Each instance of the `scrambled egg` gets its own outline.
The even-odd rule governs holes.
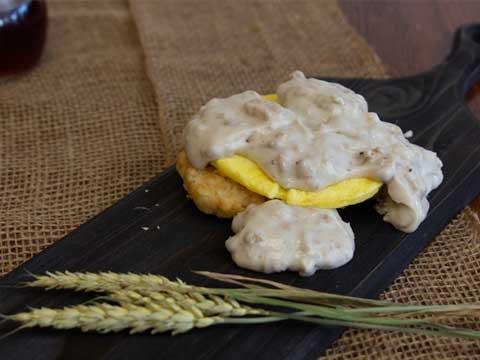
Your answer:
[[[256,163],[242,156],[236,155],[230,157],[216,160],[212,164],[218,171],[222,175],[242,185],[249,190],[253,192],[264,196],[270,199],[278,198],[289,204],[303,206],[314,206],[324,208],[338,208],[360,203],[375,195],[383,184],[378,181],[366,178],[361,178],[349,179],[329,186],[319,191],[311,192],[294,189],[285,189],[268,177],[268,176]]]
[[[242,185],[249,190],[257,194],[259,194],[271,199],[277,198],[283,200],[288,204],[304,206],[314,206],[324,208],[339,208],[359,203],[364,201],[373,196],[378,192],[382,185],[381,181],[365,178],[359,178],[349,179],[329,186],[319,191],[311,192],[294,189],[284,189],[279,184],[274,181],[254,162],[242,156],[235,155],[230,157],[217,160],[211,163],[218,171],[222,175]],[[265,95],[265,98],[271,101],[278,102],[277,94]]]

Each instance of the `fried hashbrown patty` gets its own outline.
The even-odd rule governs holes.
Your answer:
[[[202,170],[198,170],[190,164],[184,151],[180,151],[177,156],[176,168],[183,180],[183,185],[189,196],[195,204],[202,212],[224,218],[232,218],[238,213],[242,211],[250,204],[258,204],[266,201],[266,198],[251,191],[229,179],[219,174],[217,170],[210,166]]]

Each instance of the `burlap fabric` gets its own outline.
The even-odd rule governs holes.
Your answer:
[[[128,6],[122,1],[50,1],[50,29],[46,53],[40,66],[26,76],[0,79],[0,273],[7,272],[71,230],[155,174],[173,161],[183,123],[203,102],[213,96],[223,96],[249,88],[268,93],[294,69],[301,69],[307,73],[330,76],[385,76],[385,70],[373,52],[346,22],[336,3],[328,1],[234,1],[130,0],[132,20]],[[454,303],[479,301],[480,273],[478,219],[467,209],[449,225],[383,296],[401,302],[430,303]],[[327,359],[360,358],[418,359],[475,358],[480,352],[480,345],[466,341],[365,331],[348,331],[328,353]]]
[[[167,161],[164,145],[161,141],[154,93],[144,70],[142,49],[126,1],[66,1],[49,1],[49,33],[46,51],[40,65],[27,75],[0,79],[0,273],[5,273],[23,262],[162,170]]]

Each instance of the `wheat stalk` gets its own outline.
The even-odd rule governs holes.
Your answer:
[[[179,280],[172,281],[165,277],[151,274],[119,273],[107,272],[93,273],[87,272],[83,273],[79,272],[75,273],[67,272],[48,272],[44,275],[33,275],[34,280],[28,282],[24,285],[31,287],[40,287],[48,289],[69,289],[77,291],[108,292],[125,289],[136,290],[150,290],[159,291],[169,289],[179,292],[186,292],[201,288],[190,286]]]
[[[267,314],[264,310],[252,308],[246,305],[240,303],[233,299],[226,297],[221,297],[213,295],[205,295],[194,292],[188,294],[172,292],[165,293],[159,292],[140,290],[130,290],[126,289],[113,292],[106,296],[106,298],[123,304],[134,304],[148,307],[153,305],[164,306],[174,306],[179,309],[184,309],[195,313],[204,314],[208,316],[216,315],[220,315],[224,317],[237,316],[256,315]]]
[[[110,272],[94,273],[48,272],[44,275],[34,275],[34,280],[25,284],[30,287],[40,287],[48,289],[69,289],[78,291],[106,292],[110,294],[106,298],[122,303],[130,303],[140,305],[148,305],[153,302],[162,305],[169,303],[204,312],[209,315],[236,316],[255,315],[262,314],[263,310],[254,309],[246,305],[242,305],[232,298],[223,296],[222,297],[212,294],[202,294],[201,291],[206,289],[189,285],[179,280],[174,282],[165,277],[151,274],[137,274],[133,273],[123,274]]]
[[[62,309],[40,308],[8,316],[6,318],[23,324],[21,328],[32,327],[51,327],[57,329],[69,329],[78,328],[85,332],[92,331],[103,333],[116,332],[127,329],[132,333],[142,332],[150,330],[152,334],[171,331],[174,335],[196,328],[201,328],[225,322],[222,317],[214,316],[209,317],[173,306],[169,308],[152,305],[148,307],[131,304],[124,304],[120,306],[102,303],[89,306],[83,305],[68,307]]]
[[[240,288],[211,288],[191,286],[179,280],[173,281],[161,276],[153,275],[102,273],[48,273],[42,276],[37,276],[26,286],[105,292],[103,297],[120,304],[116,305],[101,303],[89,306],[83,305],[59,309],[40,308],[18,314],[3,317],[23,324],[20,328],[37,326],[64,329],[77,327],[84,331],[108,332],[129,329],[131,333],[141,331],[181,333],[197,327],[203,327],[221,323],[252,324],[292,319],[317,324],[404,332],[429,335],[480,339],[480,331],[451,325],[452,321],[461,317],[467,317],[471,320],[480,315],[480,304],[450,305],[404,305],[383,301],[357,298],[292,287],[270,281],[239,276],[204,272],[204,276],[243,286]],[[244,303],[277,308],[276,312],[248,307]]]

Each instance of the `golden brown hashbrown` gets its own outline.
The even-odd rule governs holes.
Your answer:
[[[188,160],[184,151],[180,151],[177,157],[176,167],[178,172],[183,179],[184,187],[190,197],[201,211],[208,214],[213,214],[219,217],[226,218],[234,217],[238,213],[244,210],[248,205],[253,203],[258,204],[263,202],[267,199],[251,191],[218,173],[213,167],[209,166],[203,170],[199,170],[193,167]]]

